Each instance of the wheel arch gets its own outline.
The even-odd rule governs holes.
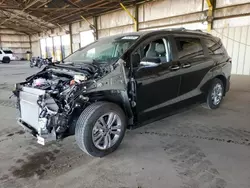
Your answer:
[[[128,97],[127,93],[126,91],[118,90],[109,90],[105,91],[100,91],[88,93],[87,96],[88,96],[90,100],[90,104],[94,103],[98,101],[105,101],[113,103],[119,106],[124,112],[128,120],[128,123],[133,122],[133,114],[130,103]]]
[[[227,86],[227,78],[223,75],[218,75],[215,77],[213,78],[217,78],[221,80],[223,84],[224,88],[223,94],[225,95]]]
[[[201,87],[201,91],[204,93],[207,93],[212,82],[215,78],[220,79],[222,81],[224,88],[223,95],[225,95],[227,86],[227,80],[226,76],[222,74],[219,74],[213,77],[208,81]]]
[[[84,96],[89,98],[88,102],[83,102],[77,101],[80,102],[82,107],[78,108],[75,108],[73,113],[69,120],[69,131],[71,136],[72,134],[73,136],[76,123],[76,122],[81,114],[88,106],[97,102],[102,102],[100,101],[106,102],[110,102],[115,104],[119,106],[123,111],[127,119],[128,125],[133,125],[134,117],[133,112],[131,108],[130,103],[127,97],[127,95],[125,91],[115,90],[111,90],[106,91],[100,91],[90,92]]]

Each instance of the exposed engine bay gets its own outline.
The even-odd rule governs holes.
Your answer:
[[[99,79],[100,80],[111,71],[112,67],[108,66],[103,67],[85,63],[82,67],[65,65],[61,66],[58,65],[48,66],[38,73],[32,76],[27,78],[25,82],[17,84],[14,93],[18,98],[17,108],[20,110],[19,124],[25,125],[25,126],[30,128],[35,136],[39,135],[38,142],[44,145],[44,137],[50,136],[53,140],[63,136],[72,120],[72,113],[78,108],[84,109],[91,101],[88,96],[89,90],[94,89],[99,86],[104,86],[101,82],[97,84]]]

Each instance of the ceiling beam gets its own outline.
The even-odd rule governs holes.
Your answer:
[[[30,8],[27,10],[32,11],[42,11],[46,12],[51,11],[55,11],[70,10],[79,10],[82,8],[71,8],[69,7],[64,9],[60,8]],[[1,9],[1,5],[0,7]]]
[[[11,26],[22,29],[29,30],[36,32],[40,32],[40,30],[36,29],[33,28],[35,27],[31,27],[27,25],[22,26],[21,24],[23,23],[19,23],[18,25],[16,24],[17,22],[10,20],[9,22],[4,24],[4,26]],[[12,23],[14,24],[10,24],[10,22]]]
[[[79,6],[73,2],[72,2],[69,0],[62,0],[65,2],[68,4],[69,4],[75,7],[79,8]]]
[[[79,11],[73,11],[69,12],[66,14],[61,15],[56,17],[53,17],[53,18],[46,21],[50,22],[56,20],[60,18],[64,18],[64,19],[71,16],[75,14],[79,14],[79,16],[80,16],[82,12],[86,12],[86,9],[93,6],[97,5],[98,6],[109,4],[111,2],[109,2],[105,0],[101,0],[99,1],[94,3],[81,8]]]
[[[9,9],[22,10],[22,8],[18,6],[14,6],[2,5],[0,3],[0,7],[3,11],[3,9]]]
[[[46,5],[52,1],[53,0],[47,0],[47,1],[38,6],[37,8],[40,8]]]
[[[26,13],[32,13],[32,11],[47,12],[45,13],[52,11],[62,11],[62,10],[66,11],[73,10],[77,11],[78,10],[82,10],[82,8],[81,7],[77,8],[73,8],[69,7],[64,9],[60,8],[28,8],[27,11],[30,11]],[[9,6],[11,7],[5,6],[0,6],[0,9],[4,10],[8,9],[6,10],[12,10],[10,9],[17,10],[23,10],[19,7],[15,7]],[[86,10],[98,9],[107,8],[112,8],[109,6],[104,6],[100,7],[96,7],[86,8]]]
[[[20,19],[18,18],[25,19],[27,21],[29,21],[31,25],[34,24],[43,29],[43,28],[52,29],[49,27],[44,23],[42,23],[46,21],[42,20],[40,21],[36,21],[31,17],[33,16],[26,13],[24,13],[28,15],[22,15],[20,14],[16,16],[13,18],[11,19]],[[5,10],[2,12],[7,12],[11,14],[15,14],[15,12],[11,10]],[[29,19],[27,18],[29,15],[30,17]],[[37,19],[39,19],[38,17]],[[37,22],[39,23],[36,23]]]
[[[66,5],[57,10],[54,10],[56,11],[49,14],[45,15],[41,17],[38,18],[44,19],[46,17],[50,17],[56,12],[64,9],[70,6],[71,5]],[[81,1],[82,0],[77,0],[76,3]]]
[[[6,0],[0,0],[0,5],[2,5],[5,1]]]
[[[18,14],[22,14],[21,13],[15,12],[15,14],[8,19],[6,19],[0,23],[0,27],[2,25],[13,18],[14,16],[15,18]],[[39,1],[40,0],[35,0],[33,1],[23,9],[22,10],[21,12],[23,12],[30,7]]]

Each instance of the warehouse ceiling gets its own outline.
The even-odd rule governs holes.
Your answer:
[[[71,23],[80,19],[80,16],[88,17],[97,16],[106,12],[118,9],[120,8],[120,1],[126,6],[134,5],[134,4],[143,2],[146,0],[0,0],[0,28],[7,28],[11,29],[28,34],[33,34],[51,29],[57,27],[55,26]]]

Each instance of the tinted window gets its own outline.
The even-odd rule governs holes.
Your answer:
[[[4,50],[2,51],[6,54],[11,54],[14,53],[10,50]]]
[[[219,40],[216,42],[212,40],[208,39],[204,39],[206,45],[209,51],[209,54],[213,54],[217,55],[220,54],[224,54],[225,51],[223,46],[220,40]]]
[[[141,48],[141,58],[158,58],[162,61],[160,62],[168,62],[170,58],[169,55],[169,45],[168,41],[164,38],[160,39],[154,40],[148,43],[143,45]]]
[[[204,55],[203,49],[201,44],[200,39],[188,38],[175,38],[178,51],[178,55],[179,59],[188,59],[192,58],[203,57]]]
[[[2,54],[2,51],[0,51],[0,54]]]

